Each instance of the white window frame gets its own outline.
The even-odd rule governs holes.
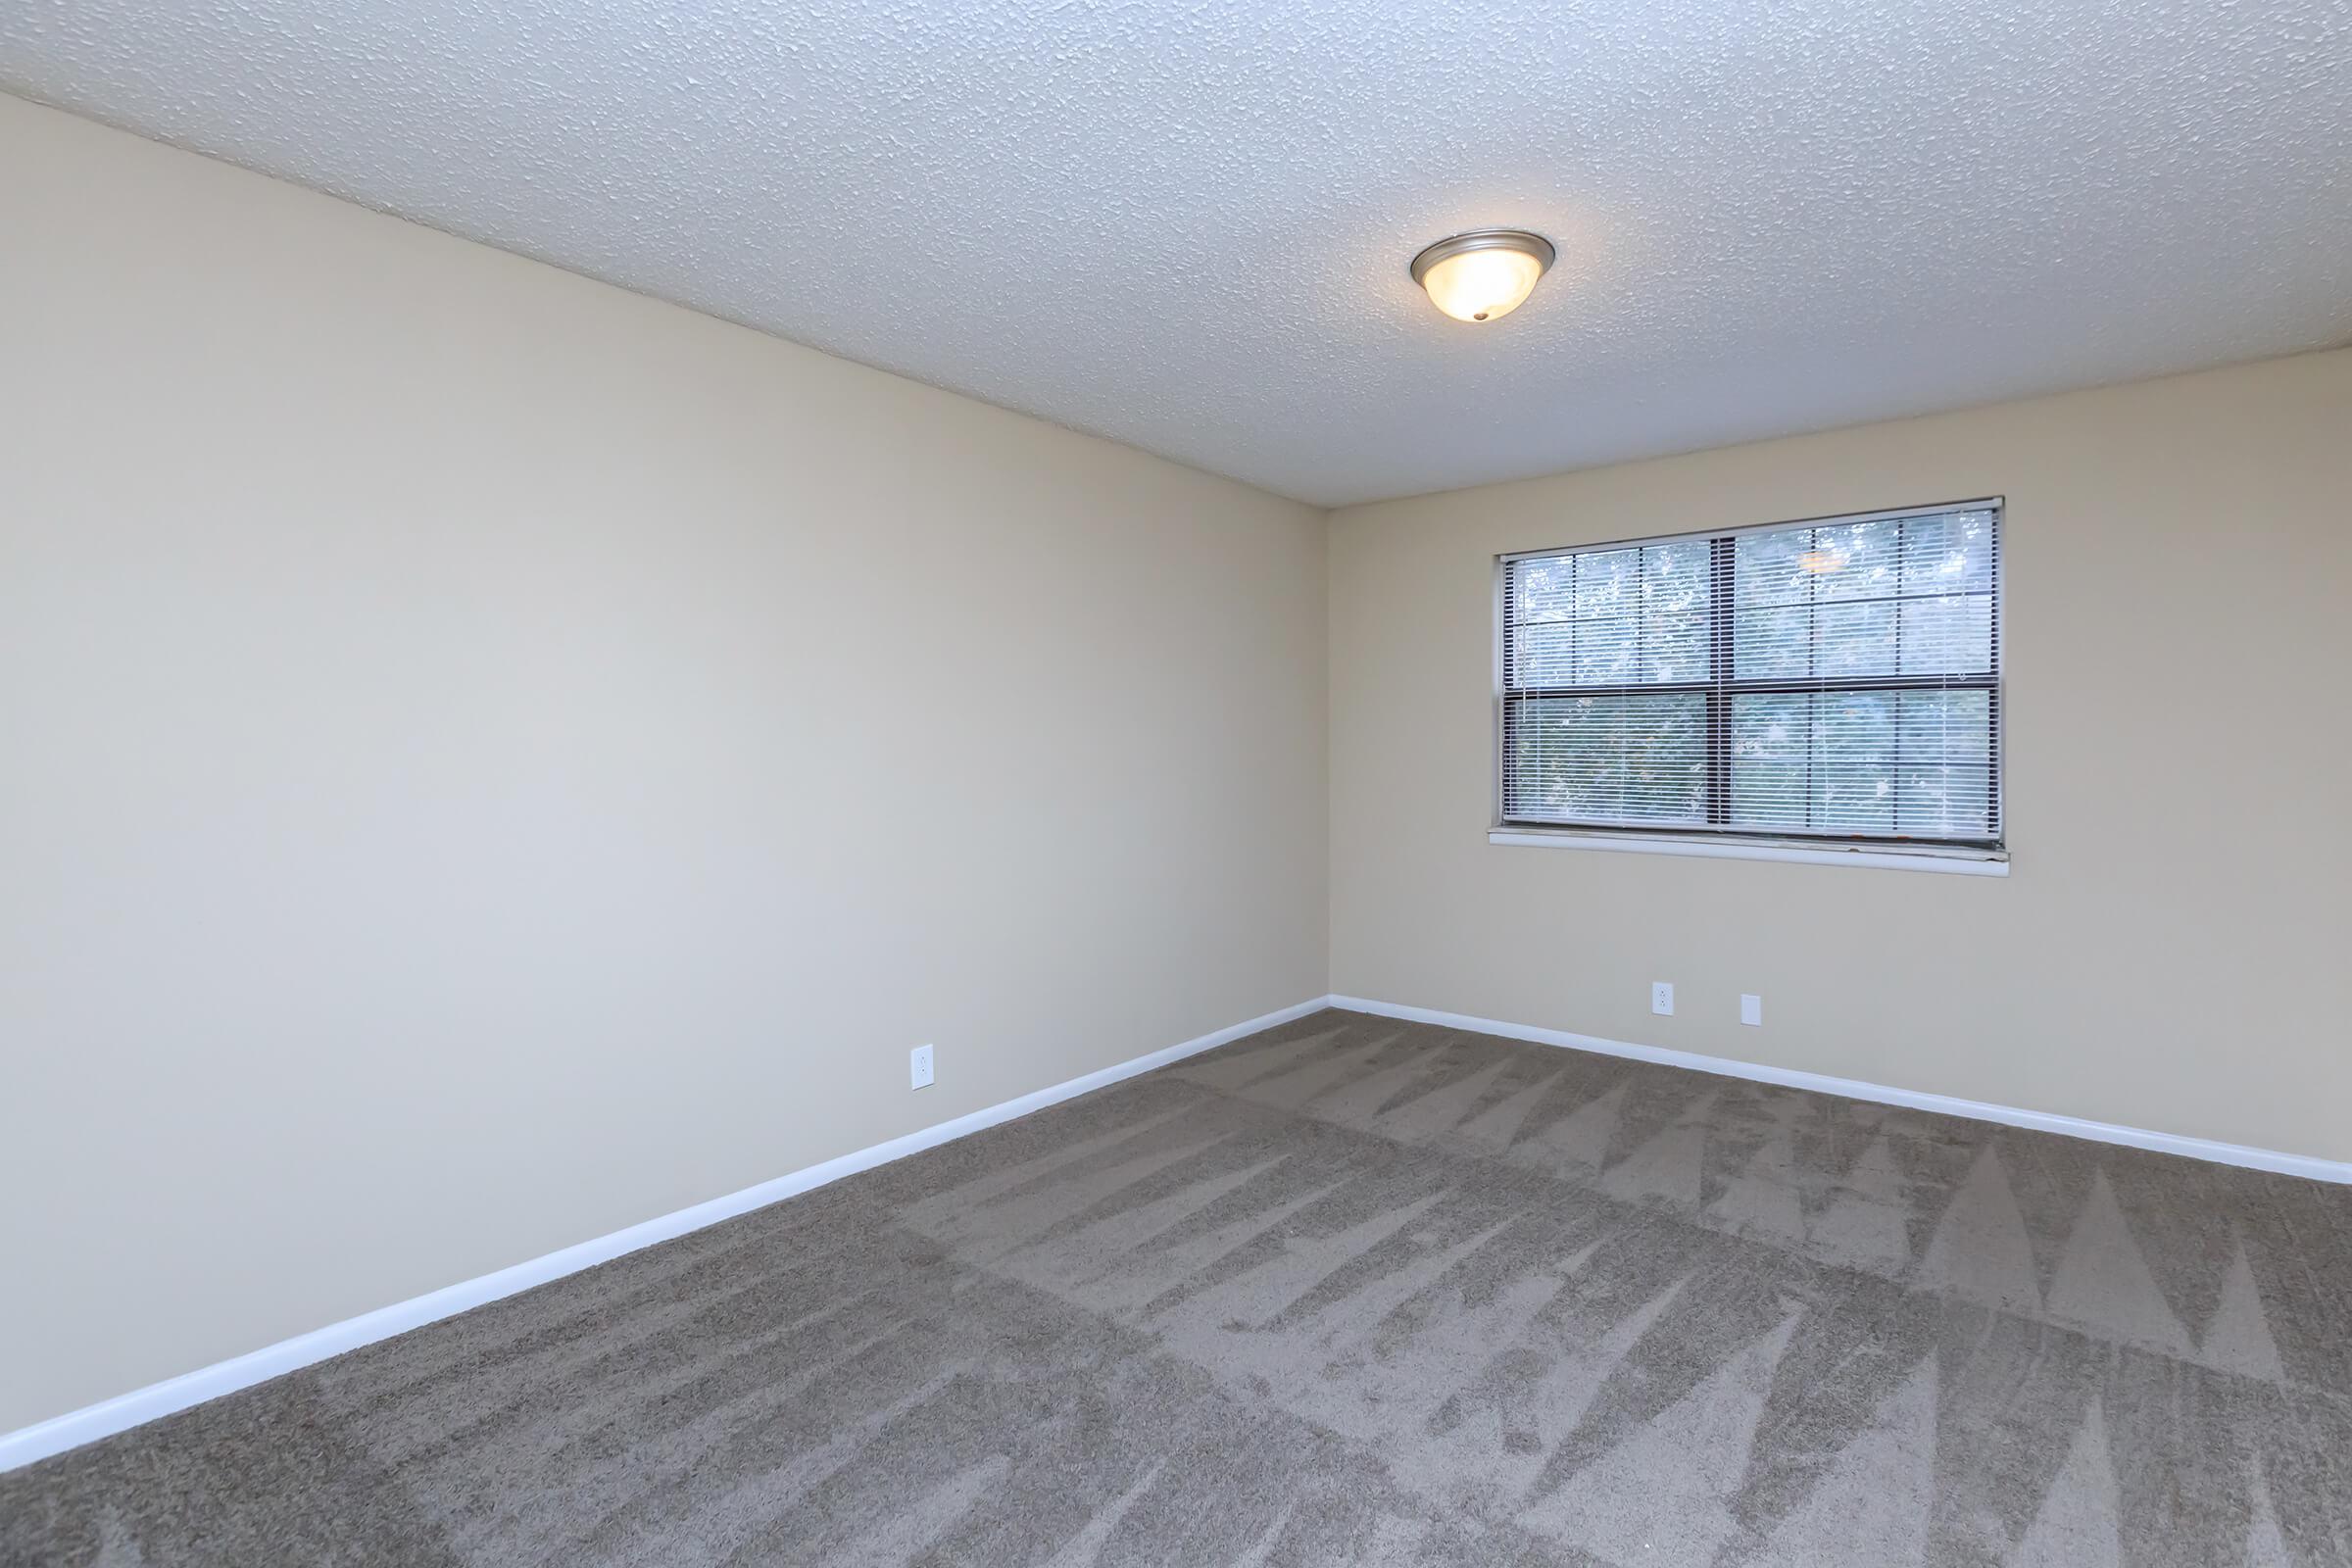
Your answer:
[[[1493,574],[1492,811],[1488,834],[1489,844],[1874,867],[1998,877],[2009,874],[2007,703],[2005,676],[2007,637],[2007,513],[2005,496],[1970,500],[1550,547],[1503,553],[1494,557]],[[1546,824],[1512,820],[1505,815],[1506,600],[1509,567],[1514,561],[1631,548],[1695,539],[1710,540],[1803,527],[1833,526],[1975,510],[1994,510],[1997,535],[1993,575],[1994,634],[1992,655],[1993,804],[2001,840],[1985,844],[1911,843],[1881,837],[1857,836],[1852,840],[1707,827],[1668,829],[1592,824]]]

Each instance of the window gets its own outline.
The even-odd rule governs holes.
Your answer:
[[[1534,552],[1500,558],[1498,826],[1828,847],[1914,849],[1988,858],[2001,850],[2000,501],[1987,501],[1564,551]]]

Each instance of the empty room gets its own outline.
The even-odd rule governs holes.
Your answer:
[[[2352,14],[2340,0],[2056,0],[2044,6],[1299,0],[0,0],[0,1568],[1565,1565],[1569,1568],[2327,1568],[2352,1548]]]

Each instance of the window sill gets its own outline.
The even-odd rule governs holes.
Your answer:
[[[1842,865],[1961,875],[2006,877],[2010,871],[2006,852],[1988,850],[1859,848],[1802,845],[1748,839],[1704,839],[1675,835],[1641,835],[1513,826],[1490,829],[1488,843],[1498,845]]]

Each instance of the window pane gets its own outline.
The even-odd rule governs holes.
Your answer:
[[[1814,675],[1835,678],[1893,673],[1897,663],[1897,606],[1889,601],[1858,604],[1824,604],[1815,611]]]
[[[1823,602],[1890,596],[1896,592],[1899,572],[1898,536],[1901,519],[1878,519],[1856,523],[1815,528],[1811,548],[1798,558],[1798,567],[1812,579],[1815,599]]]
[[[1992,604],[1989,596],[1951,596],[1907,601],[1901,604],[1901,667],[1903,673],[1986,673],[1992,668]]]
[[[1646,684],[1694,682],[1707,679],[1709,666],[1709,632],[1707,619],[1702,612],[1653,617],[1646,626],[1640,679]]]
[[[1566,685],[1572,683],[1574,667],[1573,624],[1562,619],[1516,624],[1512,629],[1509,682],[1514,687]]]
[[[1900,591],[1907,595],[1990,592],[1993,586],[1993,546],[1992,519],[1990,512],[1976,511],[1907,518],[1904,522]]]
[[[1896,693],[1825,693],[1814,695],[1812,827],[1837,832],[1888,833],[1894,822]]]
[[[1578,555],[1572,558],[1575,567],[1574,608],[1578,619],[1617,614],[1636,610],[1640,587],[1641,552],[1636,548]]]
[[[1707,678],[1709,640],[1706,612],[1710,600],[1711,544],[1705,540],[1690,540],[1646,547],[1642,552],[1644,625],[1640,679],[1646,683],[1689,682]]]
[[[1733,662],[1736,679],[1801,678],[1811,675],[1813,611],[1808,605],[1789,608],[1743,610],[1735,612]]]
[[[1509,774],[1505,813],[1516,820],[1695,822],[1703,819],[1705,781],[1705,698],[1699,694],[1515,699],[1508,712]]]
[[[1737,696],[1732,706],[1731,816],[1736,824],[1759,827],[1805,827],[1810,772],[1811,696],[1799,695]]]
[[[1739,535],[1734,542],[1734,603],[1740,609],[1809,603],[1812,596],[1812,578],[1801,564],[1813,549],[1813,531],[1810,527]]]
[[[1653,613],[1693,612],[1704,608],[1708,601],[1711,549],[1709,541],[1692,539],[1646,547],[1642,550],[1644,603]]]
[[[1984,691],[1903,693],[1901,699],[1899,724],[1900,756],[1897,831],[1914,836],[1947,838],[1989,837],[1991,712],[1989,695]]]
[[[1641,623],[1638,613],[1626,612],[1599,617],[1580,618],[1576,627],[1576,651],[1573,683],[1587,685],[1630,684],[1635,681]]]

